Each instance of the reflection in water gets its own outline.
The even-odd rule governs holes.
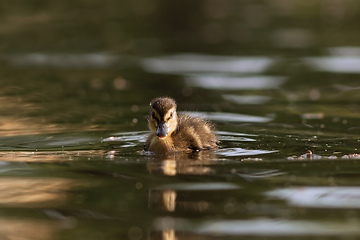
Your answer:
[[[166,185],[156,189],[151,189],[149,193],[149,208],[154,209],[160,209],[167,212],[183,211],[192,212],[205,212],[209,210],[211,203],[205,200],[194,197],[191,193],[193,192],[204,191],[210,192],[239,190],[241,187],[237,185],[232,183],[220,182],[213,182],[209,183],[183,183]],[[173,224],[168,221],[161,223],[161,230],[163,234],[169,231],[173,232],[173,236],[175,236],[175,230]],[[162,239],[168,239],[167,237]]]
[[[155,189],[150,190],[149,199],[151,209],[152,208],[159,208],[171,212],[175,211],[177,206],[181,206],[182,209],[202,212],[208,208],[209,204],[205,201],[197,201],[192,198],[182,196],[190,191],[212,191],[235,190],[241,189],[241,187],[233,183],[221,182],[210,182],[206,183],[202,182],[199,183],[194,182],[190,183],[180,183],[163,185]],[[194,174],[198,175],[207,174],[213,172],[211,168],[202,164],[211,164],[211,162],[198,160],[183,160],[167,159],[162,161],[150,161],[148,165],[148,170],[151,171],[157,170],[166,175],[173,176],[177,174]],[[178,198],[179,194],[182,197]]]
[[[71,191],[79,187],[89,186],[89,182],[78,181],[62,178],[29,178],[7,177],[2,177],[0,180],[0,205],[4,208],[28,208],[32,209],[37,208],[41,209],[46,208],[55,208],[64,205],[68,199],[72,196]],[[60,228],[59,226],[59,222],[52,222],[48,220],[44,221],[31,218],[30,220],[22,219],[18,219],[13,217],[13,218],[0,219],[0,239],[9,239],[13,240],[28,239],[37,239],[42,240],[53,239],[53,237]]]
[[[28,239],[45,240],[49,240],[54,239],[54,236],[60,228],[55,225],[55,224],[48,221],[32,219],[27,220],[25,219],[7,218],[9,219],[0,219],[0,239],[13,240],[24,240]]]
[[[24,118],[15,118],[11,117],[1,116],[0,119],[0,128],[1,136],[10,136],[27,135],[43,133],[50,132],[57,132],[62,130],[60,129],[65,129],[53,124],[44,124],[40,122],[36,119]]]
[[[192,238],[187,238],[176,236],[176,232],[175,229],[169,228],[170,229],[165,229],[159,232],[151,232],[148,239],[151,240],[173,240],[190,239],[194,239]],[[195,238],[199,240],[201,239],[197,238]]]
[[[170,159],[166,160],[160,161],[149,161],[147,165],[149,172],[159,172],[165,175],[172,176],[179,174],[195,175],[199,175],[208,174],[212,172],[211,168],[206,166],[202,165],[207,163],[206,162],[179,160],[181,161]]]
[[[36,208],[53,207],[61,206],[70,196],[70,190],[79,187],[89,186],[89,183],[67,179],[59,178],[14,178],[16,177],[8,178],[4,177],[0,179],[0,204],[3,206],[12,207],[16,206],[17,207]]]
[[[266,195],[270,197],[273,197],[287,200],[290,205],[307,207],[318,208],[360,208],[360,187],[291,187],[293,188],[279,189],[267,192]]]
[[[149,195],[149,207],[153,209],[161,209],[168,212],[174,212],[176,208],[176,199],[177,195],[176,191],[172,190],[168,189],[170,190],[150,190]]]
[[[268,57],[241,57],[219,56],[188,54],[183,54],[181,55],[177,55],[143,59],[141,62],[141,66],[148,72],[163,73],[176,73],[181,74],[193,72],[214,72],[237,73],[257,73],[264,72],[275,61]]]
[[[176,201],[176,191],[170,190],[166,190],[168,191],[163,191],[162,194],[164,205],[166,208],[166,210],[171,212],[175,211]]]
[[[206,192],[229,191],[242,189],[241,187],[233,183],[223,182],[192,182],[188,183],[178,183],[163,185],[155,189],[150,189],[149,194],[149,207],[152,209],[160,209],[167,212],[174,212],[179,210],[188,211],[205,212],[209,207],[209,202],[202,199],[197,199],[191,196],[190,192],[195,192],[202,191]],[[215,159],[213,151],[205,151],[192,154],[182,154],[167,156],[162,156],[156,155],[156,158],[149,160],[147,167],[150,172],[159,172],[165,175],[172,176],[179,174],[194,175],[213,174],[214,170],[209,165],[214,164],[216,161],[208,159]],[[195,155],[195,160],[190,157]],[[166,231],[172,228],[165,228]]]
[[[252,89],[250,90],[263,89],[274,89],[279,88],[281,84],[285,81],[286,77],[262,76],[256,76],[236,77],[214,76],[188,76],[186,79],[186,84],[193,87],[199,87],[208,89],[227,90],[247,90]]]
[[[5,151],[7,152],[0,152],[0,161],[9,162],[39,162],[62,161],[67,161],[76,159],[81,158],[88,160],[95,157],[100,158],[106,154],[107,152],[103,150],[80,150],[78,151],[47,151],[27,152],[23,151],[15,152],[11,151],[11,152]]]
[[[89,182],[60,178],[35,178],[3,177],[0,180],[0,205],[4,208],[28,208],[33,209],[56,208],[64,205],[72,196],[71,192],[75,189],[81,187],[90,186]],[[23,216],[20,220],[15,217],[9,217],[5,218],[0,219],[0,239],[20,240],[25,239],[30,239],[49,240],[53,238],[57,231],[64,227],[70,227],[66,219],[61,219],[61,222],[57,221],[52,222],[48,220],[42,220],[31,218],[27,221]],[[71,223],[72,228],[74,223]]]
[[[155,172],[153,171],[160,172],[165,175],[172,176],[174,176],[180,171],[178,166],[176,165],[178,164],[176,160],[174,160],[168,159],[170,160],[156,161],[151,161],[147,164],[147,168],[149,171],[150,172]]]
[[[80,131],[94,130],[95,129],[99,130],[100,129],[97,125],[89,124],[63,124],[53,123],[47,119],[49,117],[37,117],[39,109],[43,110],[43,105],[36,103],[28,103],[23,101],[21,97],[16,97],[0,96],[0,132],[2,137],[9,136],[18,136],[18,141],[24,137],[24,136],[28,137],[29,136],[33,138],[38,136],[39,134],[64,132],[64,131],[68,132],[75,129],[79,132]],[[16,87],[11,86],[4,90],[4,92],[9,91],[11,94],[11,89]],[[1,141],[3,145],[8,144],[9,140],[8,139]]]
[[[210,206],[210,203],[204,200],[197,200],[188,198],[188,193],[184,192],[180,192],[173,190],[162,190],[157,189],[153,190],[150,190],[149,195],[149,208],[154,209],[159,209],[163,211],[169,212],[182,211],[199,212],[203,212],[207,211]]]
[[[76,0],[72,1],[3,1],[1,5],[1,95],[14,97],[8,101],[0,100],[0,151],[0,180],[0,239],[20,240],[29,239],[154,239],[145,233],[151,222],[161,234],[158,239],[230,239],[221,235],[231,234],[234,239],[273,239],[300,238],[325,239],[327,235],[345,239],[360,238],[359,207],[355,200],[359,200],[358,189],[317,191],[312,195],[306,191],[290,192],[288,198],[271,199],[263,193],[293,183],[293,178],[301,178],[299,182],[310,185],[328,184],[328,175],[336,171],[343,185],[359,185],[358,160],[349,160],[292,162],[285,159],[289,154],[301,155],[307,148],[315,149],[321,154],[358,152],[359,96],[355,91],[348,95],[333,89],[332,85],[345,90],[358,90],[358,76],[333,72],[360,72],[359,55],[337,54],[303,61],[316,70],[330,72],[322,75],[298,64],[306,54],[321,54],[330,45],[358,44],[360,10],[360,0],[288,1],[284,0],[246,1],[213,0],[197,1],[163,1],[151,0],[117,1]],[[222,149],[214,150],[214,156],[177,159],[170,156],[160,161],[139,152],[143,141],[141,134],[114,135],[114,141],[100,140],[111,131],[131,131],[145,128],[146,103],[155,93],[172,94],[200,109],[217,109],[218,113],[209,113],[208,117],[217,121],[220,130],[245,131],[258,136],[220,135]],[[49,218],[43,223],[45,206],[78,221],[76,229],[64,229],[60,234]],[[310,202],[326,206],[334,202],[338,205],[324,210],[290,206],[291,197],[305,198]],[[111,53],[129,54],[140,65],[122,68],[128,59]],[[263,162],[241,162],[245,158],[262,153]],[[275,101],[266,106],[254,105],[246,106],[233,104],[265,103],[269,100],[260,96],[268,96]],[[309,119],[307,112],[324,112],[324,119]],[[96,125],[108,133],[83,132]],[[227,55],[248,54],[254,57],[210,56],[206,53]],[[184,51],[204,53],[204,55],[170,55]],[[60,152],[62,144],[70,145],[74,152]],[[107,151],[85,151],[76,156],[79,149],[103,149]],[[165,57],[141,58],[163,52]],[[21,90],[4,91],[10,85],[15,85]],[[86,184],[93,181],[101,183],[93,189]],[[40,146],[48,152],[31,154]],[[285,177],[273,177],[285,171],[292,173]],[[300,116],[307,120],[308,128],[302,126]],[[11,52],[34,52],[38,53],[13,55]],[[277,154],[265,155],[273,149],[280,150]],[[337,219],[347,215],[354,212],[353,218]],[[64,178],[42,178],[53,174]],[[40,51],[55,51],[55,54],[44,54]],[[276,119],[268,116],[268,112],[276,114]],[[317,128],[318,124],[326,124],[326,128]],[[14,145],[19,152],[10,153]],[[83,69],[79,71],[67,71],[63,69]],[[93,54],[76,53],[105,51]],[[76,212],[87,212],[88,217]],[[38,136],[45,133],[52,136]]]
[[[192,153],[165,155],[158,155],[152,156],[155,158],[149,159],[147,164],[147,168],[149,172],[155,172],[170,176],[174,176],[178,174],[197,175],[209,174],[212,173],[212,169],[206,165],[211,164],[216,160],[216,156],[213,151],[201,151]]]
[[[166,229],[168,230],[164,230],[162,233],[162,239],[165,240],[175,240],[177,239],[175,235],[175,230],[173,229]]]
[[[1,136],[8,136],[27,135],[43,133],[52,131],[54,132],[59,131],[65,129],[56,124],[46,123],[44,119],[30,117],[8,116],[10,112],[26,114],[30,114],[40,109],[38,105],[30,103],[22,102],[21,98],[0,96],[0,101],[1,102],[0,109],[0,130]]]

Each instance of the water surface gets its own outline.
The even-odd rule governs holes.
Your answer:
[[[113,1],[48,1],[44,3],[17,2],[2,3],[3,22],[0,26],[0,134],[0,237],[6,239],[241,239],[333,239],[337,238],[356,239],[360,237],[359,150],[360,132],[359,86],[360,53],[358,41],[359,4],[355,1],[310,2],[298,1],[245,2],[212,0],[172,2],[146,1]],[[156,155],[143,152],[143,145],[148,134],[147,121],[150,100],[158,96],[171,96],[177,100],[179,111],[214,121],[220,144],[216,150],[184,154]]]

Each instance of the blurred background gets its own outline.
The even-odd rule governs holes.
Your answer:
[[[182,110],[246,112],[266,112],[259,104],[271,102],[271,114],[276,107],[279,115],[291,103],[328,101],[337,103],[346,101],[354,104],[358,100],[355,81],[360,70],[357,23],[359,18],[359,4],[353,0],[339,1],[249,1],[215,0],[172,2],[163,3],[154,0],[118,1],[16,1],[1,3],[0,47],[1,71],[1,95],[4,103],[0,110],[2,117],[9,116],[9,122],[3,128],[8,130],[21,127],[12,124],[20,124],[22,118],[37,117],[31,125],[39,124],[36,131],[46,131],[48,125],[41,123],[78,123],[80,128],[93,123],[106,122],[120,125],[138,118],[140,113],[146,116],[148,102],[157,95],[170,95],[178,100]],[[28,132],[29,122],[25,125]],[[14,116],[18,121],[11,121]],[[287,116],[293,112],[286,111]]]

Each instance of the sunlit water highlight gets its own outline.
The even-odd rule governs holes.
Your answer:
[[[197,117],[201,117],[207,119],[215,121],[224,122],[250,122],[255,123],[268,122],[272,120],[272,117],[264,117],[248,115],[235,113],[223,112],[186,112],[186,114]]]
[[[283,77],[267,76],[255,76],[239,77],[217,76],[189,76],[185,78],[187,85],[195,87],[200,87],[208,89],[229,90],[237,90],[260,89],[271,89],[278,88],[287,79]]]
[[[143,59],[141,63],[143,67],[146,71],[160,73],[178,73],[176,74],[195,72],[215,72],[238,73],[259,73],[265,71],[270,65],[274,63],[274,60],[268,57],[248,57],[240,56],[236,57],[230,56],[217,56],[194,54],[184,54],[180,55],[165,56]]]
[[[272,191],[266,193],[267,196],[272,197],[280,198],[288,201],[290,205],[297,206],[317,208],[347,208],[351,209],[356,208],[360,208],[360,187],[292,187],[294,188],[283,189],[279,189]]]

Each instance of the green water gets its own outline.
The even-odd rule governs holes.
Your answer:
[[[360,152],[359,143],[360,123],[359,93],[360,55],[358,23],[360,19],[359,2],[355,1],[247,1],[217,0],[166,2],[152,0],[120,1],[13,1],[0,3],[0,176],[0,239],[157,239],[172,240],[179,239],[358,239],[360,235]],[[214,122],[220,142],[220,149],[189,154],[177,154],[164,157],[142,152],[147,135],[147,116],[151,99],[158,96],[170,96],[177,100],[178,110],[197,114]]]

